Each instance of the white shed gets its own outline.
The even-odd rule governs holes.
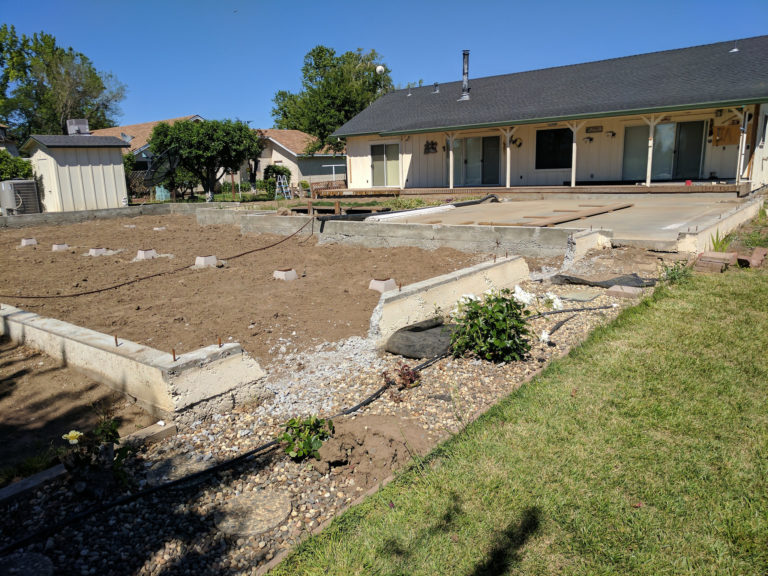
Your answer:
[[[21,152],[29,155],[37,181],[40,195],[45,212],[56,212],[116,208],[127,205],[127,190],[121,150],[130,146],[120,138],[83,135],[32,135],[21,148]]]

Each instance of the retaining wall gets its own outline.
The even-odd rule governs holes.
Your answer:
[[[261,381],[267,374],[254,359],[247,355],[237,343],[224,344],[221,348],[215,345],[179,355],[174,362],[173,355],[126,340],[119,340],[116,347],[114,337],[58,320],[45,317],[0,303],[0,334],[8,337],[13,341],[36,348],[67,365],[89,374],[119,392],[135,398],[139,404],[158,416],[184,421],[231,408],[235,403],[251,398],[266,395]]]
[[[736,207],[725,213],[720,218],[714,218],[694,232],[679,233],[676,247],[678,252],[698,254],[711,249],[712,238],[718,235],[722,238],[746,222],[750,221],[757,216],[764,203],[764,196],[758,196],[747,202]]]
[[[368,336],[383,346],[391,334],[403,327],[435,316],[436,307],[446,311],[452,310],[463,295],[469,294],[480,295],[488,290],[511,289],[517,284],[529,278],[529,269],[524,259],[518,256],[514,256],[483,263],[467,268],[383,293],[372,315]]]

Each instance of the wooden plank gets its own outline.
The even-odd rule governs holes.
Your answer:
[[[532,222],[529,225],[543,227],[548,227],[564,223],[587,218],[594,216],[617,211],[632,207],[635,204],[627,203],[618,203],[572,213],[568,215],[549,218]]]

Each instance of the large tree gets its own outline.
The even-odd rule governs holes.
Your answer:
[[[0,120],[9,125],[10,131],[21,142],[33,133],[66,134],[66,120],[74,118],[88,118],[90,128],[95,129],[116,125],[115,119],[119,112],[119,104],[125,97],[125,86],[108,73],[99,72],[85,55],[68,48],[57,45],[54,37],[43,32],[37,33],[30,37],[24,35],[18,36],[14,27],[5,24],[0,27]]]
[[[216,183],[228,170],[235,171],[239,170],[245,161],[257,158],[263,147],[261,138],[243,122],[230,120],[218,121],[196,121],[182,120],[173,124],[161,123],[155,126],[149,140],[149,146],[153,155],[159,155],[171,149],[178,158],[178,167],[190,173],[199,179],[206,193],[212,193]]]
[[[393,88],[391,77],[375,50],[364,52],[360,49],[337,55],[334,49],[319,45],[306,54],[302,71],[302,90],[297,93],[280,90],[275,94],[272,113],[277,128],[299,130],[315,136],[318,140],[305,151],[310,154],[326,146],[339,151],[344,145],[331,135],[334,131],[368,106],[382,94]],[[380,65],[382,73],[376,72]]]

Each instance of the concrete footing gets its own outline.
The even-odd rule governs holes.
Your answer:
[[[21,241],[20,246],[24,247],[29,246],[33,246],[37,245],[37,242],[35,238],[22,238]]]
[[[107,251],[106,248],[92,248],[90,249],[89,250],[88,255],[93,257],[105,255]]]
[[[152,249],[140,249],[137,253],[136,260],[150,260],[158,257],[156,250]]]
[[[390,278],[386,279],[372,279],[369,284],[368,288],[383,293],[397,288],[397,284],[394,279]]]
[[[55,252],[61,252],[69,250],[69,246],[65,243],[60,243],[62,244],[53,244],[52,247],[52,251]]]
[[[215,255],[211,255],[209,256],[197,256],[195,260],[195,267],[197,268],[212,267],[216,267],[218,262]]]
[[[256,361],[245,353],[238,343],[210,346],[179,355],[175,360],[171,354],[121,339],[115,346],[115,337],[22,310],[0,303],[0,334],[9,337],[12,341],[25,344],[42,351],[65,364],[88,374],[116,390],[133,398],[146,409],[164,419],[183,423],[215,413],[229,410],[238,402],[267,396],[262,380],[266,373]]]
[[[401,328],[434,316],[437,308],[446,312],[451,310],[463,295],[470,293],[479,295],[489,290],[509,288],[529,278],[529,269],[524,259],[518,256],[483,263],[454,272],[383,293],[371,319],[368,336],[383,346],[391,334]]]
[[[290,281],[297,280],[298,276],[295,270],[291,269],[280,269],[273,272],[273,278],[280,280],[286,281]]]

